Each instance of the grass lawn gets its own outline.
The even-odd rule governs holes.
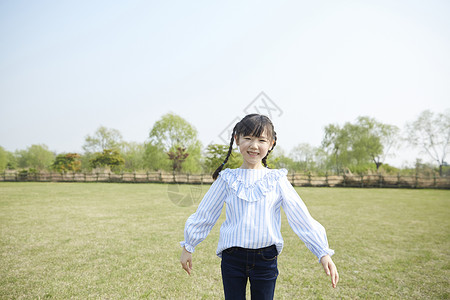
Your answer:
[[[220,225],[224,219],[224,212],[206,240],[197,247],[194,256],[194,274],[190,277],[181,269],[179,241],[183,240],[184,222],[195,210],[200,197],[206,192],[208,185],[198,191],[199,186],[183,186],[184,192],[198,194],[195,205],[187,206],[176,205],[169,196],[173,187],[161,184],[55,183],[0,183],[0,299],[76,298],[113,299],[222,299],[223,295],[220,271],[220,259],[215,255]],[[341,277],[338,287],[334,289],[317,260],[292,231],[283,212],[282,227],[285,247],[278,260],[280,273],[275,293],[277,299],[450,299],[450,191],[438,190],[313,188],[297,188],[313,216],[327,229],[330,247],[337,252],[333,257]]]

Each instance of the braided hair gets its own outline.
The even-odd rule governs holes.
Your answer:
[[[274,142],[273,146],[269,149],[267,155],[261,160],[265,167],[267,167],[267,158],[270,153],[273,149],[275,147],[277,138],[275,130],[273,125],[270,119],[266,116],[258,114],[249,114],[234,126],[232,133],[228,152],[226,157],[224,161],[216,170],[213,174],[213,179],[216,180],[220,172],[228,161],[233,149],[233,145],[235,138],[235,136],[239,137],[240,135],[247,136],[251,136],[260,137],[265,130],[267,130],[267,134]]]

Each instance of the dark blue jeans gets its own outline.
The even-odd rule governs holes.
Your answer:
[[[235,247],[225,249],[222,253],[222,259],[221,266],[223,286],[224,286],[225,299],[237,300],[246,298],[246,290],[247,280],[250,280],[251,299],[255,300],[273,299],[276,280],[278,275],[277,260],[278,253],[275,244],[269,247],[258,249],[250,249]]]

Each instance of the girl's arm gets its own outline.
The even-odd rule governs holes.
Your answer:
[[[289,224],[293,230],[307,246],[310,251],[318,257],[319,261],[322,265],[326,274],[331,277],[332,288],[335,288],[339,280],[339,276],[335,265],[331,258],[335,251],[329,248],[325,229],[322,225],[312,218],[306,206],[294,188],[287,179],[287,177],[280,178],[280,185],[282,196],[282,206],[287,216]]]
[[[334,254],[333,250],[329,248],[325,228],[311,216],[306,206],[300,197],[286,177],[282,177],[279,182],[282,196],[282,206],[286,214],[289,223],[294,232],[295,232],[306,245],[311,252],[318,257],[319,261],[323,256],[328,255],[330,256]]]
[[[201,201],[195,213],[190,216],[186,222],[185,226],[184,235],[185,240],[180,243],[183,248],[180,260],[183,267],[189,274],[192,269],[192,259],[191,252],[192,254],[198,244],[205,239],[217,221],[221,213],[226,195],[226,183],[219,177],[212,185]]]

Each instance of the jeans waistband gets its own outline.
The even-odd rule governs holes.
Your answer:
[[[267,250],[272,248],[276,248],[276,246],[275,245],[271,245],[266,247],[253,249],[249,248],[235,247],[231,247],[227,249],[234,249],[244,251],[251,252],[255,252],[263,250]]]

